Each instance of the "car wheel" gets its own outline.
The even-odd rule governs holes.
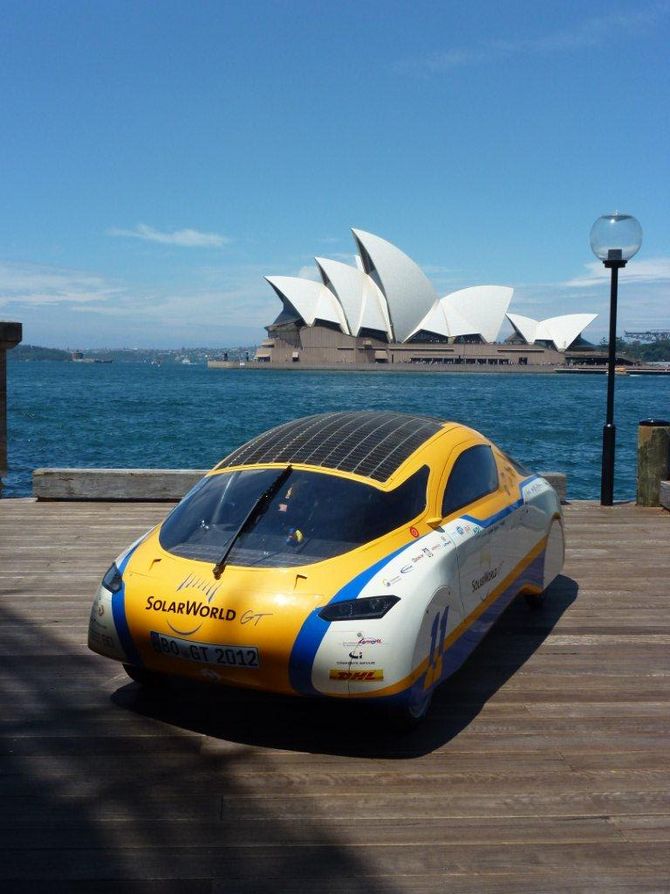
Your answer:
[[[432,689],[418,699],[411,701],[389,705],[387,709],[387,719],[390,726],[397,731],[401,732],[405,731],[409,731],[415,728],[424,720],[428,713],[431,705],[433,694]]]
[[[157,671],[153,671],[143,667],[139,667],[127,664],[124,664],[123,667],[130,678],[135,682],[144,686],[153,687],[163,686],[166,681],[165,676]]]
[[[543,606],[545,602],[545,590],[540,593],[534,594],[524,593],[524,598],[529,608],[534,611],[540,610]]]

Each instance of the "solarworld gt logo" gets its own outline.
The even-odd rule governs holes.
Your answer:
[[[211,605],[220,587],[220,584],[214,585],[193,574],[189,574],[179,585],[175,590],[180,596],[176,599],[165,599],[154,596],[148,596],[146,600],[145,611],[159,612],[168,615],[167,624],[172,631],[181,635],[191,635],[197,633],[205,620],[210,619],[226,622],[232,622],[238,614],[231,608],[226,609]],[[199,623],[189,629],[182,629],[176,625],[181,617],[199,619]],[[205,595],[206,602],[192,599],[185,599],[182,591],[195,590]]]
[[[205,619],[212,619],[227,622],[233,621],[237,615],[235,609],[219,607],[193,600],[178,601],[174,600],[169,601],[151,596],[146,598],[145,611],[159,612],[170,615],[167,622],[171,630],[182,635],[191,635],[197,632]],[[197,619],[203,619],[195,626],[188,630],[181,629],[172,623],[181,617]]]

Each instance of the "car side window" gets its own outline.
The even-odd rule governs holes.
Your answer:
[[[458,457],[450,474],[445,490],[442,507],[442,517],[446,517],[458,509],[498,489],[498,473],[496,463],[491,448],[486,445],[477,445],[466,450]]]

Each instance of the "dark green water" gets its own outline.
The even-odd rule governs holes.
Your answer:
[[[568,476],[568,496],[574,499],[599,498],[601,443],[605,409],[606,377],[514,374],[376,373],[231,370],[209,370],[200,366],[153,366],[138,364],[90,364],[9,361],[8,368],[9,433],[9,470],[2,496],[30,495],[32,469],[39,467],[130,467],[209,468],[236,446],[261,431],[292,418],[322,411],[349,409],[393,409],[460,421],[483,432],[532,469],[564,471]],[[617,427],[616,499],[631,499],[635,493],[637,421],[652,416],[670,418],[670,377],[617,377],[615,419]]]

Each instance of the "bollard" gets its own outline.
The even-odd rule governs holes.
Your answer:
[[[15,322],[0,322],[0,491],[2,487],[1,477],[7,470],[7,383],[6,352],[20,342],[22,338],[22,324]]]
[[[637,498],[637,504],[643,506],[660,506],[660,482],[668,478],[670,471],[670,421],[655,419],[648,419],[639,421],[638,437]]]

